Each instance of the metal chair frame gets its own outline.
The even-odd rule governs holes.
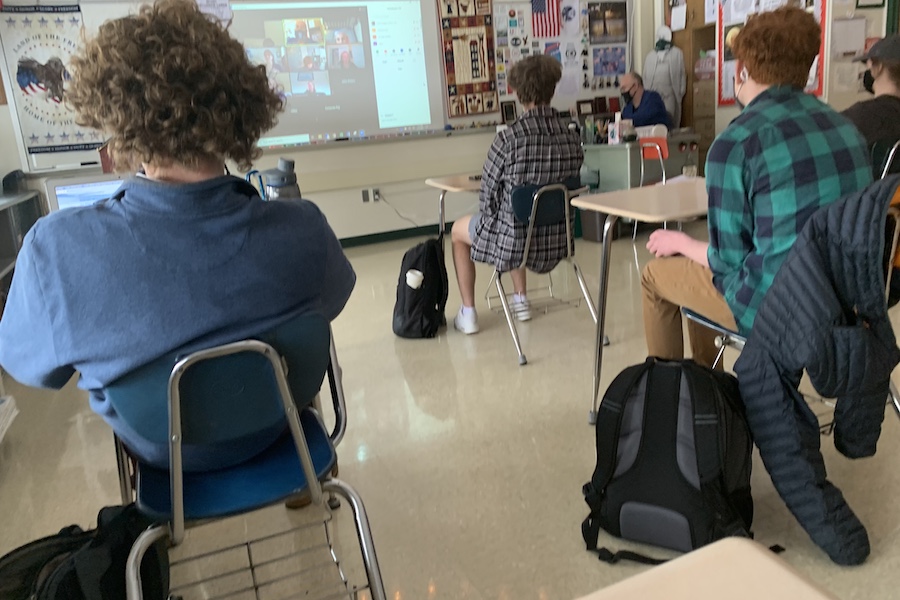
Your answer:
[[[347,422],[346,415],[346,404],[343,383],[343,371],[340,365],[332,332],[329,345],[330,361],[326,371],[335,418],[334,427],[328,436],[336,449],[345,435]],[[114,435],[114,439],[120,495],[123,504],[129,504],[135,500],[133,481],[134,474],[131,468],[131,459],[124,445],[118,437]],[[340,504],[333,493],[329,493],[328,506],[332,509],[338,508]],[[322,413],[321,395],[316,395],[313,405],[318,411]]]
[[[711,368],[715,369],[719,364],[723,356],[726,346],[741,351],[746,343],[746,338],[738,333],[723,326],[687,308],[681,307],[682,314],[688,319],[717,333],[715,340],[718,351]],[[891,257],[887,266],[885,278],[885,303],[889,297],[893,271],[893,260],[900,246],[900,206],[889,206],[887,213],[886,221],[892,223],[890,252],[888,256]],[[888,402],[891,403],[899,419],[900,417],[900,392],[891,380]],[[883,177],[886,176],[895,151],[900,145],[899,141],[892,150],[887,162]]]
[[[571,199],[576,196],[587,191],[587,186],[572,191],[564,184],[548,184],[537,189],[533,194],[530,215],[527,226],[525,243],[521,262],[518,268],[525,268],[531,247],[537,213],[540,199],[546,194],[554,192],[562,192],[564,200],[564,210],[566,229],[567,253],[563,260],[567,262],[572,266],[582,294],[590,311],[592,318],[596,324],[598,318],[597,311],[583,276],[582,271],[574,257],[574,241],[572,233]],[[488,301],[489,308],[491,299],[488,295],[492,283],[496,285],[497,293],[518,355],[519,365],[527,365],[527,359],[522,349],[514,319],[502,281],[502,273],[495,269],[488,286],[485,296]],[[555,299],[551,278],[549,287],[551,298]]]
[[[361,498],[351,486],[329,474],[321,479],[317,477],[305,436],[286,376],[284,360],[272,346],[257,340],[245,340],[192,353],[176,363],[172,370],[168,385],[169,408],[170,480],[172,515],[170,522],[150,527],[138,537],[128,557],[126,568],[126,591],[128,600],[139,600],[143,597],[140,576],[140,567],[144,554],[158,540],[168,538],[170,546],[178,546],[184,539],[186,527],[201,524],[206,521],[186,523],[184,514],[182,456],[181,392],[179,384],[183,375],[196,363],[244,352],[255,352],[268,359],[274,374],[281,402],[306,480],[312,503],[319,506],[323,504],[325,494],[336,494],[349,503],[353,514],[362,560],[365,568],[370,595],[377,600],[387,600],[366,511]],[[329,379],[336,416],[334,429],[328,434],[333,446],[340,442],[346,429],[346,412],[341,379],[342,375],[332,340],[330,351]],[[123,502],[131,502],[134,495],[126,450],[117,439],[116,451]],[[335,556],[326,519],[324,523],[330,551],[345,586],[348,582]],[[309,408],[322,426],[321,418],[313,408]],[[348,587],[348,593],[355,594],[361,589]],[[258,595],[258,588],[254,585],[253,590]],[[245,543],[248,549],[253,540]],[[184,560],[196,560],[196,556]]]
[[[897,140],[893,145],[889,151],[885,160],[884,166],[880,175],[880,179],[884,179],[890,172],[893,162],[897,153],[900,148],[900,140]]]
[[[668,146],[664,152],[662,145],[658,141],[640,141],[641,160],[640,165],[641,169],[639,187],[647,186],[646,177],[646,171],[645,160],[653,160],[653,156],[647,156],[649,150],[655,150],[656,158],[659,162],[662,178],[660,182],[656,182],[660,185],[666,185],[667,179],[664,160],[668,157]],[[638,221],[634,219],[632,240],[636,240]],[[667,223],[663,222],[664,228],[667,228]]]

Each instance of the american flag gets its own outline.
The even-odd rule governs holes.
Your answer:
[[[532,32],[534,37],[546,38],[559,36],[560,32],[560,0],[531,0],[532,8]]]

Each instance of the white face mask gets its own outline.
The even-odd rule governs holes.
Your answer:
[[[737,88],[735,92],[735,102],[742,111],[745,107],[745,104],[739,99],[739,95],[744,85],[749,77],[748,69],[744,67],[741,72],[741,81]]]

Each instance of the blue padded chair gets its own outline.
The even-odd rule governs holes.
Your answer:
[[[386,598],[364,504],[353,488],[330,475],[336,462],[334,443],[313,405],[327,369],[333,365],[328,321],[318,315],[300,316],[259,339],[241,341],[195,352],[183,357],[166,356],[118,380],[105,389],[106,398],[123,418],[151,441],[159,436],[159,412],[166,422],[163,434],[169,448],[169,468],[135,461],[134,476],[137,509],[160,523],[144,532],[135,543],[127,562],[126,577],[128,599],[141,598],[140,565],[145,552],[159,539],[167,538],[172,546],[182,543],[186,526],[249,512],[278,503],[296,494],[308,492],[314,504],[323,504],[323,492],[340,495],[351,506],[371,597]],[[188,448],[195,463],[204,461],[203,447],[222,449],[268,432],[273,418],[281,420],[274,442],[247,458],[214,470],[184,470],[183,452]],[[334,393],[337,413],[333,436],[342,436],[346,419],[342,403]],[[118,446],[120,481],[130,480],[122,445]],[[261,584],[255,583],[243,591],[258,594]],[[346,587],[349,594],[366,589]],[[123,500],[129,487],[122,482]],[[144,416],[145,422],[130,420],[136,416]]]
[[[588,189],[581,186],[579,177],[574,177],[565,183],[544,185],[526,185],[513,189],[511,196],[512,208],[515,220],[526,225],[526,235],[522,258],[519,268],[525,268],[531,247],[535,227],[566,223],[567,253],[564,259],[573,267],[579,286],[595,323],[597,319],[597,313],[580,268],[574,258],[573,217],[571,213],[571,199]],[[520,366],[528,363],[522,350],[514,320],[502,282],[502,273],[495,269],[492,279],[495,283],[504,314],[518,355]]]

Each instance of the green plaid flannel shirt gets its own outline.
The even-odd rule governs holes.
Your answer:
[[[864,139],[851,122],[814,97],[793,87],[771,87],[756,97],[713,143],[709,150],[705,172],[709,199],[709,242],[708,257],[715,287],[721,292],[734,315],[740,332],[745,335],[751,330],[759,305],[808,218],[820,208],[867,186],[873,179],[869,156]]]

